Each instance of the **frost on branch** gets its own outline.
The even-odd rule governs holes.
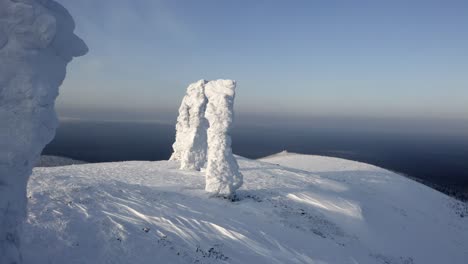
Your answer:
[[[205,92],[208,99],[208,103],[205,115],[209,123],[208,134],[208,151],[206,175],[206,191],[216,195],[230,197],[235,194],[235,191],[240,188],[243,182],[243,177],[239,170],[239,166],[232,152],[231,145],[231,138],[229,134],[233,120],[233,111],[236,83],[231,80],[218,80],[208,82],[205,87]]]
[[[83,41],[73,34],[75,24],[67,10],[53,0],[26,0],[20,1],[0,0],[0,263],[21,263],[20,243],[19,239],[22,222],[26,214],[26,192],[27,182],[35,163],[43,148],[53,139],[58,122],[54,109],[55,98],[58,94],[58,89],[65,77],[66,66],[74,57],[83,55],[87,52],[87,48]]]
[[[179,110],[179,116],[177,120],[176,131],[176,140],[173,146],[174,151],[171,157],[171,160],[179,160],[181,164],[181,169],[186,169],[199,170],[206,164],[207,140],[207,130],[208,124],[205,118],[205,112],[207,101],[205,94],[205,80],[201,80],[188,86],[187,92],[183,100]]]

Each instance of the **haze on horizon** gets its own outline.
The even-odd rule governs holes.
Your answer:
[[[452,119],[468,119],[468,18],[468,2],[464,1],[280,1],[193,1],[113,0],[91,1],[57,0],[73,14],[77,26],[76,31],[87,43],[90,48],[89,54],[71,64],[57,104],[59,112],[63,117],[71,112],[105,113],[112,112],[148,113],[155,112],[175,114],[188,84],[201,79],[231,78],[238,81],[237,112],[263,115],[318,116],[347,116],[381,118],[391,117],[404,118],[408,117]]]

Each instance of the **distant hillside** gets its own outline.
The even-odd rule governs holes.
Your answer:
[[[55,167],[72,165],[85,164],[86,164],[86,162],[64,157],[44,155],[40,157],[40,159],[36,165],[36,167]]]

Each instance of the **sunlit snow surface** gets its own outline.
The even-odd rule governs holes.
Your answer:
[[[25,263],[309,263],[468,263],[468,217],[461,217],[460,203],[423,185],[371,165],[332,158],[282,153],[257,161],[238,158],[245,184],[238,192],[240,200],[233,202],[217,198],[211,198],[204,191],[204,172],[180,171],[178,162],[131,162],[90,164],[51,168],[36,168],[29,184],[29,218],[24,231]]]

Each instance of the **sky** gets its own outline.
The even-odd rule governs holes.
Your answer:
[[[70,109],[101,113],[176,113],[187,85],[200,79],[233,79],[237,81],[236,111],[246,114],[253,113],[262,115],[388,117],[415,117],[453,119],[468,119],[468,1],[399,1],[335,1],[331,0],[315,1],[208,0],[192,1],[166,0],[57,0],[70,11],[76,22],[76,32],[88,44],[90,51],[85,57],[78,58],[71,63],[56,106],[63,115]]]

